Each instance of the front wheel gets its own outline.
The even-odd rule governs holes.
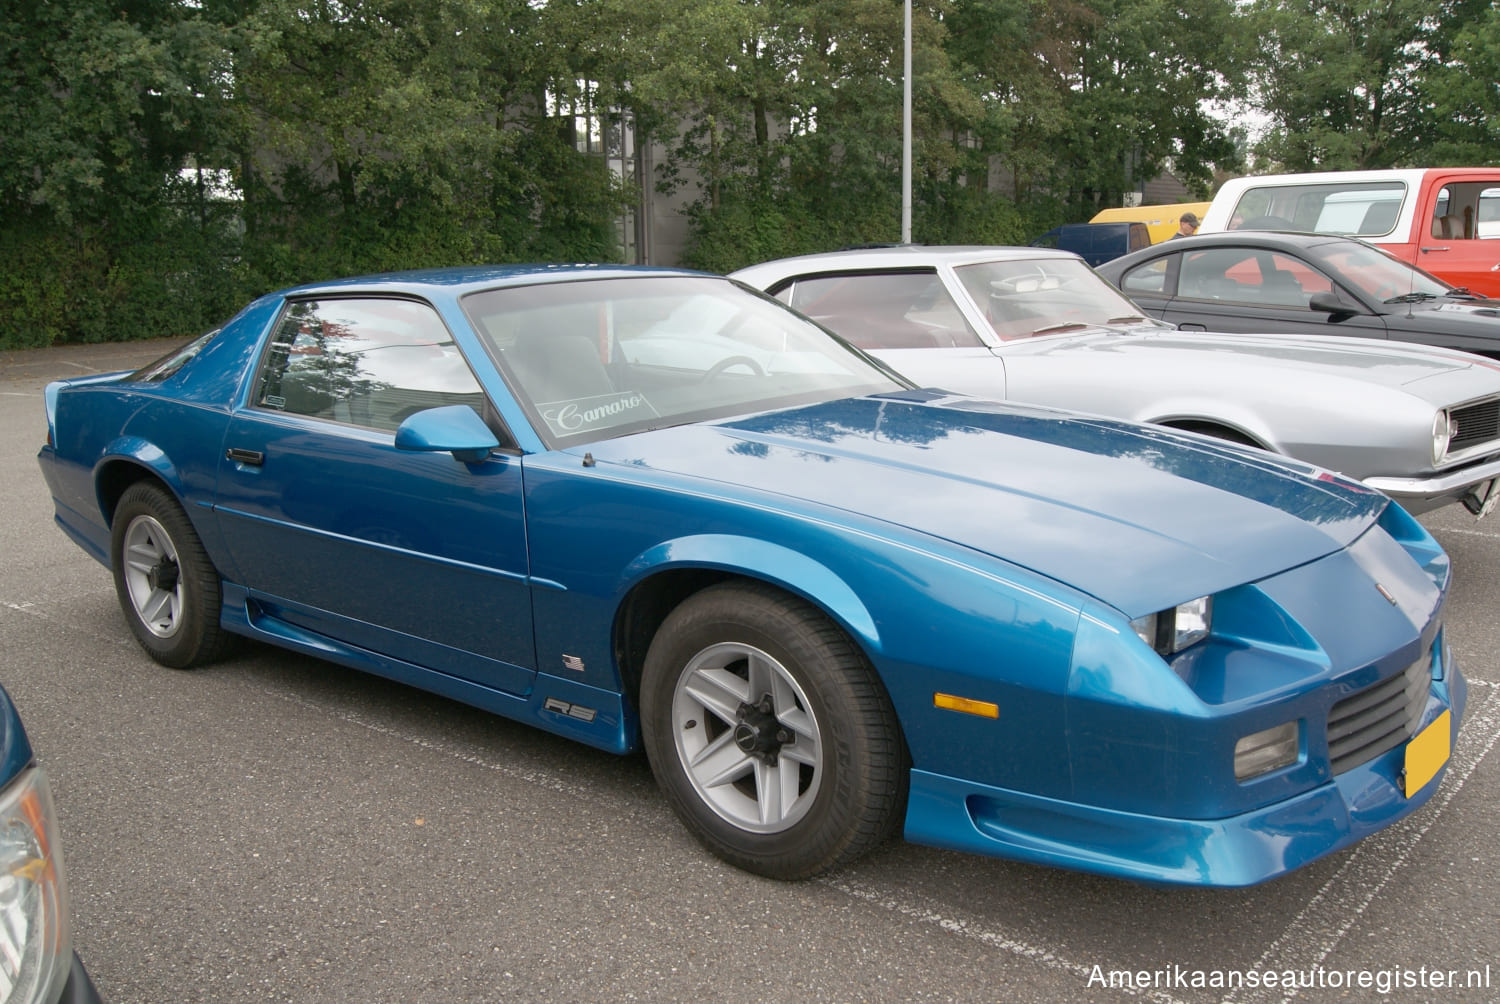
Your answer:
[[[752,872],[777,879],[803,879],[852,860],[888,837],[901,820],[907,785],[906,753],[893,709],[870,664],[842,631],[806,603],[757,584],[726,584],[710,588],[688,599],[666,619],[651,645],[643,670],[641,700],[643,738],[654,773],[675,811],[697,838],[724,860]]]
[[[111,540],[111,562],[118,599],[133,635],[157,663],[173,668],[188,668],[211,661],[224,653],[232,637],[220,628],[221,582],[184,511],[165,490],[150,482],[137,482],[122,493],[113,518]]]

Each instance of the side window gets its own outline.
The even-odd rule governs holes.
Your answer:
[[[1246,189],[1232,212],[1227,229],[1256,229],[1295,230],[1363,236],[1382,236],[1393,231],[1407,193],[1405,184],[1398,180],[1376,180],[1363,182],[1343,182],[1273,185]]]
[[[1277,252],[1260,251],[1249,254],[1243,251],[1212,250],[1184,255],[1179,284],[1180,296],[1257,305],[1306,307],[1312,294],[1333,290],[1328,279],[1302,261]]]
[[[1276,294],[1288,298],[1286,305],[1306,306],[1311,296],[1317,293],[1332,292],[1334,287],[1329,279],[1302,260],[1274,252],[1269,258],[1270,271],[1267,275],[1269,281],[1280,291]]]
[[[389,432],[393,432],[407,416],[423,409],[465,403],[483,415],[485,402],[480,387],[435,311],[425,304],[400,299],[336,298],[291,302],[285,309],[270,340],[252,401],[258,407]]]
[[[1430,228],[1430,236],[1436,240],[1457,240],[1470,238],[1473,227],[1465,217],[1465,211],[1461,211],[1448,187],[1444,187],[1438,193]]]
[[[1493,187],[1491,182],[1454,180],[1438,191],[1430,224],[1430,237],[1435,240],[1445,241],[1472,240],[1500,237],[1500,188]]]
[[[1500,238],[1500,188],[1485,188],[1478,199],[1475,237],[1482,239]]]
[[[1128,294],[1152,294],[1161,295],[1166,293],[1166,279],[1170,257],[1162,257],[1153,260],[1125,274],[1121,281],[1121,289]]]
[[[863,349],[876,349],[978,346],[983,344],[935,272],[921,272],[835,275],[799,279],[793,287],[789,305]]]
[[[1248,295],[1247,285],[1256,273],[1255,269],[1243,267],[1248,263],[1254,264],[1244,251],[1229,249],[1214,249],[1182,255],[1178,284],[1178,295],[1185,298],[1234,301],[1246,299]]]

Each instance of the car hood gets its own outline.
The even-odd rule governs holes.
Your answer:
[[[1494,332],[1500,338],[1500,300],[1490,299],[1449,299],[1445,298],[1406,305],[1388,305],[1387,316],[1403,316],[1409,312],[1416,317],[1440,318],[1445,322],[1472,324]]]
[[[1422,394],[1424,382],[1441,383],[1444,393],[1434,403],[1451,403],[1455,390],[1472,381],[1475,395],[1495,392],[1497,367],[1469,353],[1420,344],[1333,335],[1255,334],[1222,334],[1169,330],[1158,327],[1139,327],[1103,329],[1005,343],[996,351],[1003,356],[1041,355],[1084,352],[1114,354],[1152,360],[1152,366],[1235,367],[1238,373],[1258,365],[1273,369],[1279,380],[1295,372],[1317,378],[1352,379]]]
[[[1069,584],[1135,617],[1294,567],[1342,548],[1366,530],[1386,504],[1385,497],[1335,476],[1208,440],[1154,428],[924,391],[834,402],[727,422],[662,430],[591,445],[595,462],[624,464],[734,486],[734,492],[767,492],[799,500],[791,510],[823,507],[853,512],[973,549]]]

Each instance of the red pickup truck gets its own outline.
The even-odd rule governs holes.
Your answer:
[[[1241,228],[1293,230],[1354,236],[1377,246],[1453,284],[1487,297],[1500,298],[1500,168],[1428,168],[1256,176],[1230,180],[1220,189],[1201,223],[1200,234]]]

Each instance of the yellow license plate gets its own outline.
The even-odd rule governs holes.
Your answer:
[[[1451,750],[1451,711],[1444,711],[1441,715],[1413,738],[1406,747],[1404,792],[1407,797],[1413,796],[1429,783],[1449,758]]]

